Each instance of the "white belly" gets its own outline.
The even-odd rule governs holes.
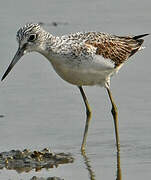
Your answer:
[[[111,67],[106,65],[107,64],[98,64],[95,62],[91,64],[87,63],[83,63],[76,65],[77,64],[68,63],[64,63],[60,61],[51,61],[53,67],[59,76],[66,81],[70,83],[78,86],[97,85],[105,86],[105,84],[108,80],[111,74],[115,73],[115,69],[113,68],[113,64]]]

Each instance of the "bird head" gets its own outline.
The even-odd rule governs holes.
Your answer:
[[[18,30],[17,33],[16,38],[19,46],[17,51],[13,59],[8,67],[1,80],[3,80],[8,74],[14,66],[21,58],[24,54],[34,51],[42,51],[42,50],[44,47],[44,43],[46,38],[48,38],[49,34],[45,31],[43,29],[39,24],[34,24],[30,23],[32,24],[27,24],[23,27]]]

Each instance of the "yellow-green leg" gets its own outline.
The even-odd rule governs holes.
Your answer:
[[[84,132],[83,139],[81,147],[81,151],[84,151],[85,150],[86,140],[88,132],[89,125],[91,118],[92,114],[91,109],[88,102],[87,98],[82,87],[83,86],[80,86],[78,87],[80,91],[85,104],[86,110],[86,116],[87,114],[85,128]]]
[[[116,142],[117,150],[119,153],[120,149],[119,134],[118,131],[118,114],[116,104],[114,102],[111,91],[110,90],[107,86],[106,88],[112,105],[112,109],[111,112],[113,116],[114,122],[115,133],[116,137]]]
[[[117,151],[117,176],[116,180],[122,180],[122,173],[120,159],[120,153],[121,152]]]

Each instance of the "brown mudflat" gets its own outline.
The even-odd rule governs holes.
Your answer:
[[[49,169],[50,168],[57,167],[61,164],[73,163],[74,159],[71,155],[72,154],[62,153],[55,153],[50,150],[51,149],[46,148],[44,149],[40,151],[31,151],[27,149],[22,150],[24,151],[17,150],[13,150],[6,152],[4,152],[0,153],[0,169],[7,168],[5,169],[11,170],[15,170],[19,173],[24,172],[28,172],[34,169],[35,171],[39,171],[43,168]]]

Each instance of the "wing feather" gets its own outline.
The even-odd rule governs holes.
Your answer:
[[[96,39],[87,40],[85,43],[86,45],[90,45],[96,48],[96,54],[99,55],[103,56],[105,59],[109,59],[113,61],[115,63],[115,67],[116,67],[125,62],[129,57],[133,55],[138,51],[141,46],[143,42],[143,39],[138,39],[140,38],[139,37],[143,37],[143,35],[138,36],[116,36],[101,34],[101,35],[96,37],[98,38]]]

